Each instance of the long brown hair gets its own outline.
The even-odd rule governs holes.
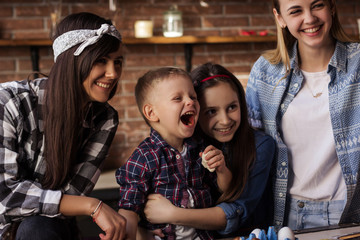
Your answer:
[[[83,86],[83,82],[89,75],[93,65],[96,60],[112,52],[117,51],[120,45],[120,41],[116,38],[105,34],[98,42],[85,48],[81,55],[75,57],[74,52],[79,45],[73,47],[59,55],[50,72],[47,82],[43,112],[44,116],[44,148],[46,168],[42,183],[45,188],[57,189],[63,186],[69,176],[71,168],[75,163],[78,156],[82,141],[81,138],[82,126],[89,103],[88,96]],[[112,24],[110,21],[90,13],[78,13],[70,15],[63,19],[59,24],[54,38],[68,31],[79,29],[98,29],[104,23]],[[114,89],[110,96],[109,100],[115,93],[117,85]]]
[[[278,22],[275,19],[277,30],[277,45],[276,49],[269,50],[264,52],[263,57],[268,60],[271,64],[275,64],[284,63],[286,70],[286,76],[290,71],[290,63],[289,52],[293,46],[296,41],[296,39],[290,32],[287,27],[283,28],[282,29]],[[330,11],[332,12],[333,20],[332,25],[330,31],[330,35],[335,39],[342,42],[355,42],[359,41],[352,38],[346,34],[340,23],[337,11],[336,2],[335,0],[325,0],[325,2],[329,7]],[[279,15],[281,14],[280,9],[280,5],[279,0],[273,0],[273,7]]]
[[[229,201],[230,202],[236,200],[244,190],[248,177],[248,172],[254,161],[256,154],[254,133],[248,121],[248,115],[245,97],[245,92],[240,82],[232,73],[222,66],[217,64],[207,63],[198,67],[191,72],[191,76],[194,82],[195,90],[199,100],[202,99],[204,91],[208,88],[215,86],[220,82],[222,82],[230,84],[237,94],[239,100],[240,106],[241,122],[239,127],[236,131],[231,141],[225,144],[226,145],[224,154],[226,159],[226,163],[232,174],[232,179],[227,191],[223,192],[217,202]],[[195,135],[204,139],[206,143],[212,144],[221,150],[223,144],[208,136],[202,131],[200,126],[198,125],[196,129]],[[230,77],[216,77],[203,82],[200,81],[214,75],[226,75]]]

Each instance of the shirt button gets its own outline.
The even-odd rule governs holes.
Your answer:
[[[298,202],[298,206],[299,208],[303,208],[305,204],[303,203],[305,202]]]
[[[296,89],[298,87],[298,83],[296,83],[293,85]]]
[[[241,210],[237,209],[236,211],[239,215],[241,212]]]
[[[180,156],[178,155],[176,155],[176,159],[180,159]]]
[[[284,104],[281,104],[281,105],[282,110],[285,106]]]
[[[286,162],[282,162],[281,164],[282,166],[286,166]]]
[[[283,197],[285,195],[283,193],[279,193],[279,197]]]

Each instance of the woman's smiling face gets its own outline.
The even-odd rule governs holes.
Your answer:
[[[122,71],[123,58],[121,45],[116,52],[113,52],[108,55],[98,59],[95,62],[88,77],[87,77],[83,83],[84,88],[88,96],[90,101],[104,102],[108,101],[110,94],[117,83],[121,75]]]
[[[330,35],[330,31],[332,24],[332,11],[329,4],[326,0],[279,0],[280,13],[278,13],[274,10],[275,17],[281,26],[286,26],[292,35],[298,40],[299,44],[305,47],[318,48],[326,45],[331,40]]]
[[[229,83],[220,82],[214,86],[205,89],[201,98],[199,101],[200,103],[200,110],[199,123],[201,128],[205,134],[215,139],[220,142],[229,142],[233,137],[241,122],[241,116],[240,105],[238,96],[236,92]]]

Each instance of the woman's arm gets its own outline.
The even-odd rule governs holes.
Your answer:
[[[160,194],[152,194],[148,196],[148,201],[145,207],[144,212],[148,221],[154,224],[170,223],[171,224],[187,226],[193,227],[198,229],[209,230],[217,230],[224,229],[226,225],[226,217],[224,212],[221,208],[217,207],[198,209],[190,209],[180,208],[175,206],[168,200]]]
[[[37,125],[32,110],[32,106],[28,104],[31,100],[19,102],[18,97],[14,97],[15,94],[9,94],[10,90],[0,89],[0,136],[0,175],[0,184],[1,188],[0,199],[0,224],[3,225],[9,224],[14,218],[18,220],[26,216],[41,214],[42,216],[55,217],[60,215],[58,211],[60,201],[62,194],[60,190],[53,190],[43,189],[37,179],[42,173],[44,163],[37,149],[32,149],[39,144],[38,134],[29,134],[38,131]],[[20,106],[24,109],[30,110],[24,113],[20,112],[17,106]],[[23,114],[27,116],[23,118]],[[24,125],[28,126],[25,129]],[[18,87],[17,84],[14,88]]]
[[[100,238],[105,240],[116,239],[122,240],[125,236],[126,219],[110,207],[103,203],[99,205],[100,201],[97,199],[89,197],[81,196],[68,195],[64,194],[61,199],[59,208],[59,212],[66,216],[73,216],[86,215],[91,216],[89,215],[93,214],[93,218],[96,223],[106,234],[101,233],[99,236]]]

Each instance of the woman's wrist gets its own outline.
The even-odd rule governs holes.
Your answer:
[[[103,203],[100,199],[97,205],[93,211],[90,215],[92,218],[94,222],[96,222],[96,218],[101,210],[101,208]]]
[[[100,200],[96,198],[90,198],[90,201],[88,202],[89,206],[88,204],[87,209],[88,207],[86,215],[89,216],[91,216],[95,210],[98,206],[100,202]]]

